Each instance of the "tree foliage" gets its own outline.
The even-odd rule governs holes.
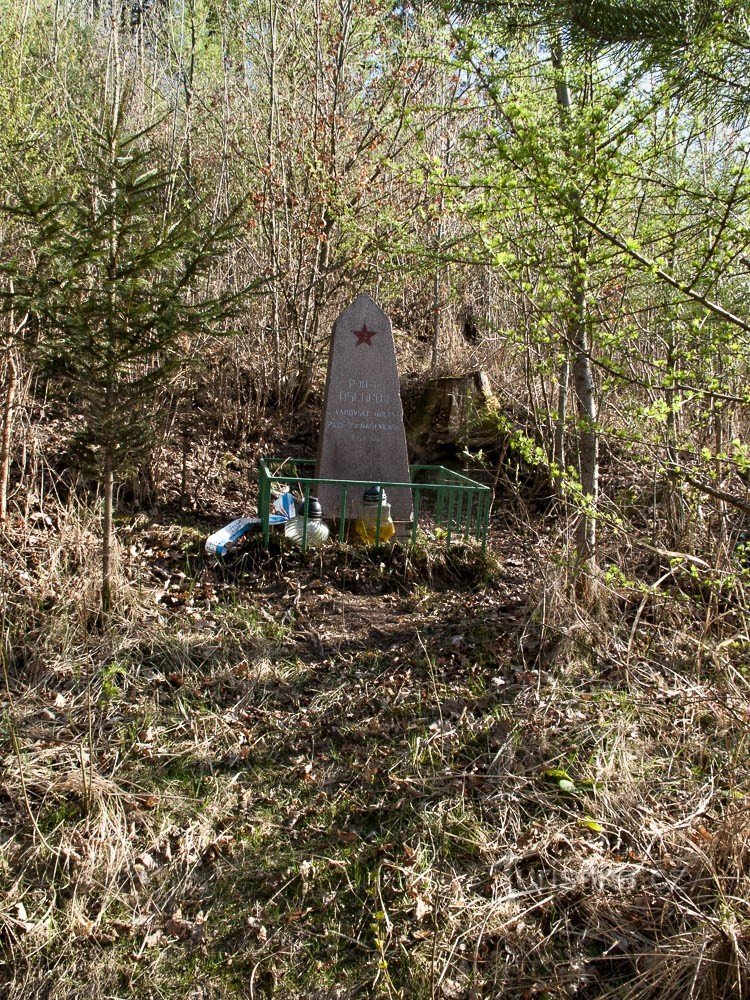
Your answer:
[[[3,212],[17,225],[22,253],[2,263],[0,275],[5,279],[3,297],[16,314],[26,314],[28,322],[20,328],[27,354],[57,392],[65,391],[76,414],[70,445],[79,465],[97,476],[105,488],[103,584],[103,604],[109,606],[113,480],[137,466],[152,444],[158,389],[183,362],[196,335],[218,326],[229,317],[237,296],[222,290],[211,292],[204,281],[236,230],[230,218],[207,228],[198,228],[196,210],[148,140],[151,129],[128,135],[119,115],[89,130],[75,174],[55,181],[42,197],[20,185]]]
[[[179,366],[195,333],[215,328],[230,314],[233,297],[208,293],[201,283],[225,250],[234,230],[229,220],[208,230],[196,228],[196,210],[175,187],[175,176],[159,164],[146,134],[126,135],[117,123],[114,133],[91,132],[79,175],[66,178],[40,201],[20,190],[5,210],[21,228],[27,251],[25,261],[18,257],[3,264],[2,273],[13,282],[12,300],[16,308],[33,318],[26,335],[27,346],[43,373],[71,392],[83,421],[75,437],[85,464],[99,471],[105,459],[118,472],[138,462],[150,442],[154,389]]]

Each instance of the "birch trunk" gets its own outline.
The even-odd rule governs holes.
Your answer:
[[[562,455],[564,440],[562,423],[567,402],[568,352],[572,352],[572,373],[578,420],[579,475],[582,495],[575,535],[577,572],[585,576],[591,576],[596,570],[596,510],[598,495],[598,448],[597,417],[588,320],[587,294],[588,286],[588,240],[584,229],[582,197],[580,191],[574,191],[571,198],[572,222],[570,252],[571,266],[570,275],[571,309],[567,327],[566,359],[561,369],[555,447]],[[559,41],[553,46],[552,61],[556,74],[556,98],[564,134],[569,135],[572,104],[570,90],[564,72],[562,46]]]
[[[598,449],[597,416],[586,307],[587,275],[585,247],[579,245],[581,234],[577,225],[574,239],[573,312],[569,332],[573,353],[573,381],[575,389],[578,420],[579,469],[582,497],[582,504],[576,531],[576,559],[578,569],[589,575],[596,569],[596,508],[598,496]]]

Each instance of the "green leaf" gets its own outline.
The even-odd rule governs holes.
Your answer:
[[[543,771],[543,776],[548,779],[557,782],[563,779],[571,781],[569,774],[565,770],[556,768],[551,768]]]
[[[580,820],[581,825],[597,833],[601,833],[604,832],[604,827],[595,819],[589,816],[586,816]]]

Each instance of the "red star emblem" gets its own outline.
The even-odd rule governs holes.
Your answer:
[[[357,343],[355,346],[362,344],[366,344],[372,347],[372,337],[376,335],[377,331],[369,331],[367,327],[364,323],[362,329],[354,332],[354,334],[357,339]]]

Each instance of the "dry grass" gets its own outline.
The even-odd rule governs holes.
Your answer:
[[[452,561],[396,556],[380,568],[353,554],[330,560],[254,556],[244,571],[222,581],[202,565],[198,532],[140,522],[122,529],[118,612],[104,629],[93,628],[97,572],[93,514],[60,510],[35,539],[22,542],[8,530],[2,597],[4,658],[0,832],[2,983],[9,998],[214,997],[547,997],[747,997],[750,938],[750,819],[746,740],[750,706],[742,622],[735,612],[711,620],[677,588],[633,591],[619,582],[586,614],[569,603],[544,554],[543,540],[517,533],[498,539],[499,561],[486,582],[466,554]]]

